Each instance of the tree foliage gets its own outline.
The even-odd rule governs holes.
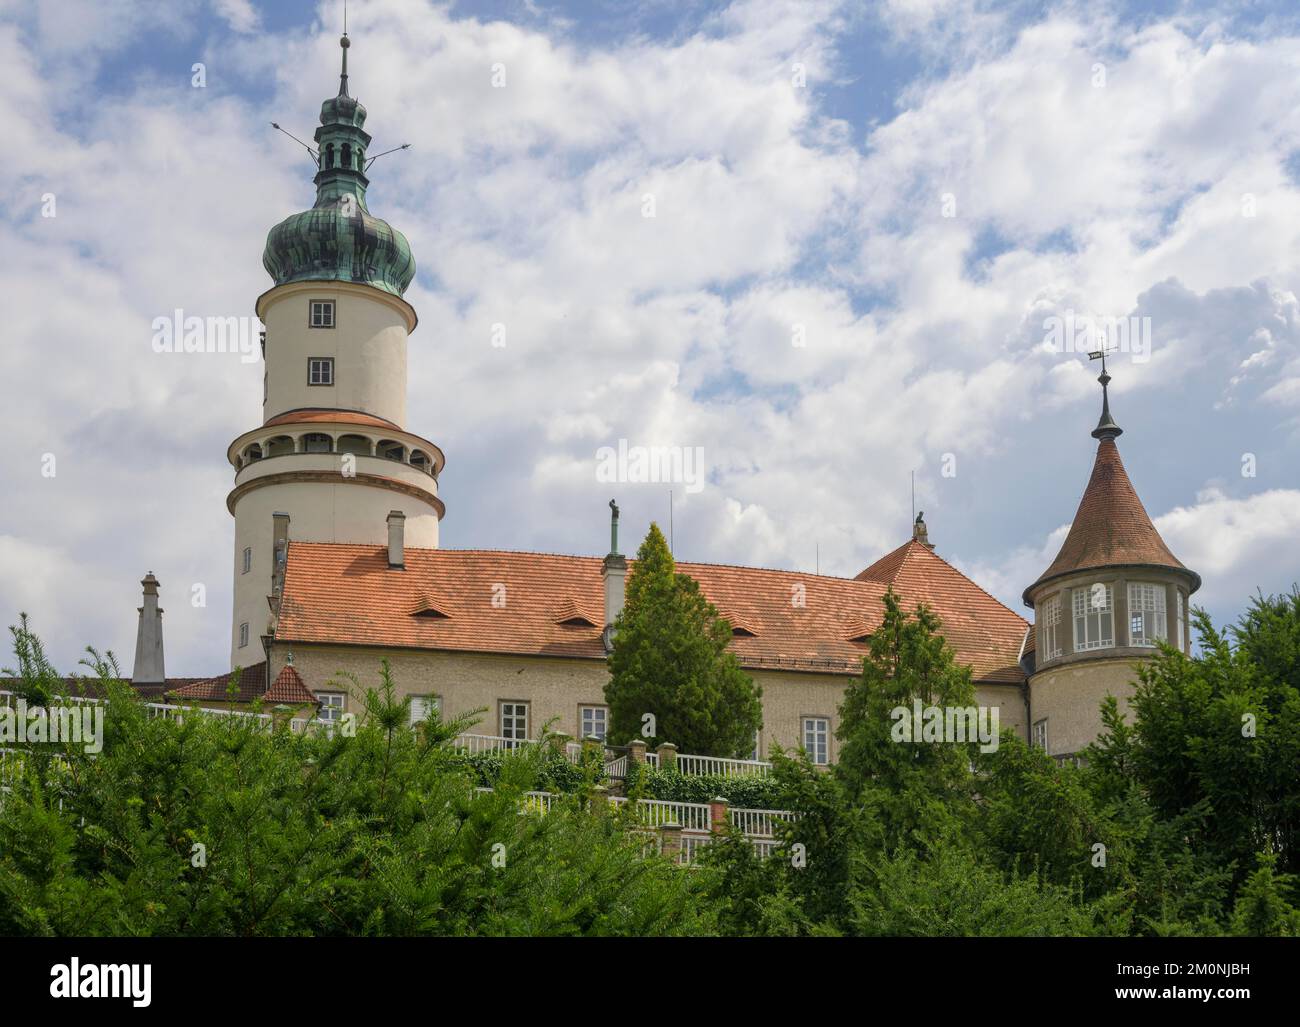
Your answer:
[[[643,737],[651,746],[670,741],[685,753],[742,758],[751,755],[756,732],[762,727],[761,690],[740,667],[729,647],[733,627],[701,593],[697,581],[678,572],[659,527],[652,523],[627,582],[625,606],[616,621],[613,648],[609,658],[610,679],[604,691],[610,709],[609,740],[618,743]]]

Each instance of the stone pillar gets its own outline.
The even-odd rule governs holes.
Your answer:
[[[628,743],[629,753],[629,764],[646,764],[646,757],[647,745],[643,739],[634,739]]]
[[[562,756],[566,754],[567,745],[571,736],[563,732],[557,732],[549,736],[550,745],[555,753]]]
[[[675,823],[665,823],[660,825],[659,830],[661,842],[661,854],[674,862],[680,861],[682,848],[682,825]]]
[[[729,825],[728,814],[729,801],[724,797],[715,797],[709,801],[710,817],[710,832],[715,835],[723,833],[727,830]]]
[[[159,605],[159,583],[151,570],[141,582],[143,589],[142,607],[138,608],[139,619],[132,680],[133,684],[165,684],[164,655],[162,624],[162,610]]]
[[[591,811],[594,815],[601,816],[606,815],[610,809],[610,805],[608,795],[608,789],[602,785],[596,785],[591,789],[590,798],[590,807]]]
[[[676,765],[677,748],[674,743],[664,742],[657,747],[658,765],[660,770],[670,770],[675,769]]]

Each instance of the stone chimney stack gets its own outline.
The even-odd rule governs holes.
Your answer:
[[[611,500],[609,504],[612,512],[611,519],[611,548],[602,565],[605,615],[604,644],[607,652],[612,649],[614,633],[613,625],[624,605],[627,560],[618,552],[618,531],[619,509],[615,501]]]
[[[141,583],[143,587],[143,604],[139,609],[139,621],[132,680],[133,685],[148,684],[163,684],[165,680],[162,623],[162,610],[159,606],[159,582],[150,570]]]
[[[404,513],[398,510],[392,510],[387,517],[388,535],[388,567],[398,569],[404,569],[404,527],[405,517]]]

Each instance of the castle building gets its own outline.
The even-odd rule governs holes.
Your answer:
[[[403,296],[416,271],[405,236],[368,212],[365,108],[348,94],[346,34],[339,92],[321,106],[315,205],[270,229],[263,262],[274,284],[256,303],[265,327],[263,424],[235,438],[227,453],[236,477],[227,503],[236,523],[230,673],[165,689],[172,701],[305,704],[327,723],[358,707],[345,675],[373,685],[386,658],[415,718],[487,710],[476,731],[506,740],[537,738],[544,725],[580,738],[606,734],[609,628],[621,610],[629,562],[618,550],[616,508],[606,557],[439,548],[441,450],[406,427],[406,352],[417,314]],[[1065,758],[1079,751],[1100,729],[1098,705],[1104,694],[1131,695],[1134,662],[1149,657],[1158,638],[1187,648],[1186,603],[1200,580],[1173,557],[1151,524],[1119,461],[1103,372],[1103,412],[1096,465],[1061,554],[1023,596],[1036,615],[1035,629],[938,555],[919,516],[909,539],[851,579],[749,567],[679,563],[733,627],[732,650],[763,691],[763,724],[754,753],[803,746],[818,764],[836,761],[838,707],[883,615],[882,597],[891,588],[908,608],[929,604],[960,661],[970,666],[979,704],[998,708],[999,724]],[[161,676],[161,632],[141,622],[149,674]],[[157,582],[150,576],[142,616],[157,609]]]

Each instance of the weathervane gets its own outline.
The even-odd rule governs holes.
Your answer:
[[[1096,429],[1091,433],[1093,437],[1102,440],[1112,440],[1119,436],[1123,431],[1113,419],[1109,410],[1108,393],[1108,385],[1112,379],[1106,368],[1106,358],[1110,352],[1103,343],[1102,348],[1088,353],[1090,361],[1100,359],[1102,363],[1102,370],[1097,380],[1103,387],[1103,410]]]

